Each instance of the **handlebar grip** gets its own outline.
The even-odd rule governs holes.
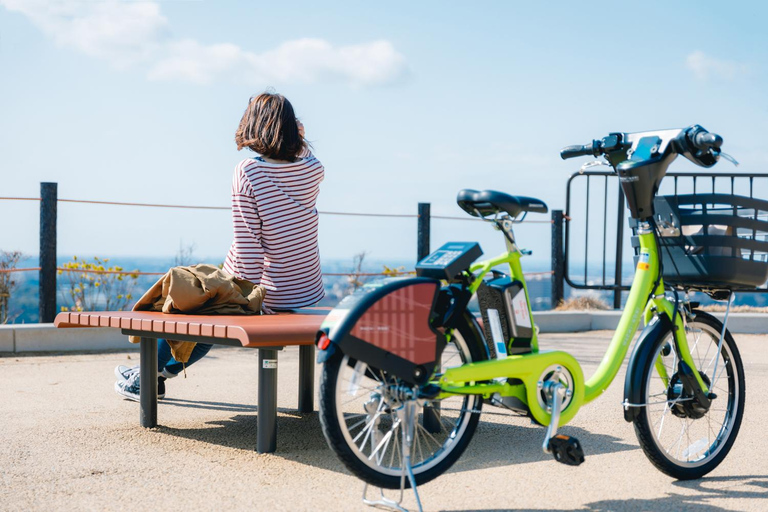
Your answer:
[[[581,156],[594,155],[593,143],[588,145],[576,145],[568,146],[564,148],[560,151],[560,155],[563,160],[577,157]]]
[[[706,151],[712,148],[718,149],[722,146],[723,141],[722,137],[717,134],[709,132],[704,131],[700,131],[695,134],[693,141],[693,145],[698,149]]]

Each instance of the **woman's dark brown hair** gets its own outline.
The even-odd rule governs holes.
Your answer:
[[[279,94],[263,93],[250,99],[249,104],[241,120],[235,136],[238,150],[246,147],[265,157],[278,160],[295,161],[297,155],[306,147],[306,143],[299,133],[298,125],[292,105],[285,97]]]

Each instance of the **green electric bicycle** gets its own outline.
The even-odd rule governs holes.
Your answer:
[[[691,211],[681,196],[673,212],[660,219],[656,214],[659,184],[678,154],[703,167],[711,167],[720,159],[722,138],[697,126],[681,129],[634,133],[614,133],[585,146],[570,146],[561,151],[561,157],[602,156],[618,175],[634,227],[636,271],[619,325],[595,374],[586,380],[576,359],[565,351],[540,351],[520,258],[527,253],[518,247],[512,224],[528,213],[547,213],[547,206],[539,200],[491,191],[461,190],[456,201],[469,214],[487,220],[505,236],[507,251],[491,260],[475,262],[482,253],[477,243],[449,242],[417,264],[417,277],[384,280],[370,284],[343,300],[329,315],[317,336],[318,360],[323,363],[319,417],[327,442],[349,470],[368,484],[391,489],[415,488],[445,472],[464,451],[475,431],[483,404],[490,404],[523,414],[547,428],[542,448],[559,462],[578,466],[585,458],[580,442],[556,431],[575,417],[581,407],[599,397],[615,379],[642,319],[646,323],[628,363],[623,406],[625,420],[633,422],[640,445],[655,467],[677,479],[696,479],[713,470],[726,457],[738,433],[744,411],[745,383],[742,363],[737,346],[724,324],[685,299],[692,289],[730,300],[733,290],[759,286],[768,279],[768,263],[754,256],[757,229],[748,229],[750,236],[714,236],[709,225],[749,226],[748,205],[728,204],[727,215],[700,214],[700,231],[691,233]],[[471,299],[477,296],[482,323],[467,309]],[[367,503],[400,506],[384,499]],[[508,264],[508,275],[495,269]]]

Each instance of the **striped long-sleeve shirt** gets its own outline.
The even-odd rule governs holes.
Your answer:
[[[265,305],[271,308],[286,309],[302,307],[317,303],[324,295],[318,247],[318,213],[315,207],[320,184],[324,176],[324,169],[319,160],[307,151],[294,163],[274,164],[258,158],[244,160],[236,166],[232,186],[232,212],[234,228],[234,238],[224,265],[224,270],[234,276],[265,286],[267,290]]]

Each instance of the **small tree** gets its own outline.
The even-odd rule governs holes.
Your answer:
[[[174,260],[174,266],[189,266],[195,264],[195,256],[196,244],[192,243],[184,245],[181,239],[179,243],[179,248]]]
[[[63,270],[59,270],[59,275],[62,275],[64,301],[69,306],[62,306],[62,311],[124,310],[128,307],[133,297],[132,292],[135,287],[138,276],[138,270],[126,271],[120,266],[108,267],[109,259],[94,257],[92,262],[81,260],[73,255],[73,260],[62,265]]]
[[[364,276],[361,276],[364,259],[367,253],[365,250],[353,256],[353,265],[349,276],[347,277],[350,288],[350,293],[355,291],[364,285]]]
[[[6,324],[9,320],[9,307],[11,295],[17,283],[13,278],[13,272],[0,272],[0,324]],[[23,254],[18,251],[0,251],[0,271],[9,271],[15,269]]]

